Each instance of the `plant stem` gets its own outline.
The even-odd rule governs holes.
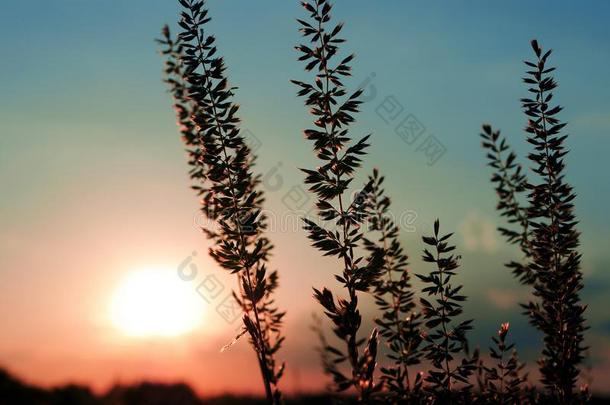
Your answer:
[[[324,108],[328,117],[332,117],[333,115],[329,100],[329,75],[325,49],[326,45],[323,39],[323,32],[322,19],[318,20],[318,30],[320,33],[320,45],[321,57],[325,78],[324,91],[325,99]],[[356,388],[360,388],[357,384],[359,371],[358,362],[358,352],[356,342],[356,333],[349,334],[347,345],[352,372]],[[350,246],[349,251],[349,261],[346,251],[344,254],[344,260],[346,284],[350,298],[350,303],[355,303],[357,299],[355,290],[350,282],[351,262],[353,258],[353,250]],[[342,194],[338,194],[340,217],[343,219],[346,213],[343,204]],[[345,244],[348,239],[348,226],[344,221],[341,226],[343,235],[343,243]],[[324,122],[324,130],[327,136],[333,138],[334,124],[331,123],[331,129],[330,134],[327,126],[328,122]],[[337,150],[333,146],[333,159],[338,160]],[[338,184],[341,179],[341,174],[335,174]],[[319,12],[319,5],[316,5],[316,11]]]
[[[449,337],[446,326],[446,314],[445,307],[446,301],[444,293],[444,289],[443,276],[444,274],[442,266],[440,264],[438,265],[439,271],[439,280],[441,301],[442,303],[441,307],[441,311],[442,327],[444,336],[445,344],[444,351],[445,349],[445,365],[447,376],[447,386],[446,386],[448,397],[450,397],[451,389],[451,376],[449,360]],[[437,254],[436,258],[438,264],[440,260],[440,254],[437,246]]]
[[[251,278],[251,269],[246,258],[246,242],[239,221],[234,220],[239,238],[240,246],[240,256],[244,263],[244,267],[242,270],[242,278],[244,272],[249,291],[248,297],[250,300],[255,319],[255,325],[257,329],[258,336],[253,336],[263,379],[267,399],[270,404],[274,404],[275,402],[271,386],[271,379],[266,358],[266,345],[264,341],[257,305],[252,296],[253,288]],[[225,143],[225,139],[226,135],[219,120],[215,101],[213,97],[209,97],[224,157],[227,168],[227,176],[232,199],[233,208],[235,213],[239,213],[239,206],[237,201],[235,187],[230,168],[228,154]],[[205,64],[201,50],[198,56],[204,73],[206,88],[209,94],[211,94],[211,84],[209,74]],[[203,48],[202,39],[199,34],[196,36],[199,49]],[[191,9],[191,15],[194,19],[194,16]]]

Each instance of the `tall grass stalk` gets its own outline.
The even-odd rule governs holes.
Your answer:
[[[510,151],[505,139],[488,125],[483,126],[483,147],[487,150],[490,164],[495,170],[492,178],[499,196],[498,207],[511,224],[518,224],[517,230],[502,230],[510,242],[519,244],[525,259],[523,263],[513,262],[509,266],[521,280],[532,287],[535,299],[524,306],[532,324],[544,334],[544,346],[539,364],[542,380],[547,390],[548,400],[561,404],[570,404],[581,400],[581,393],[577,388],[581,364],[584,356],[585,306],[581,303],[579,293],[582,288],[581,255],[578,251],[579,243],[579,233],[576,228],[577,222],[574,213],[575,194],[565,178],[565,157],[568,152],[564,145],[568,135],[563,133],[565,125],[557,118],[563,107],[553,104],[553,90],[558,86],[552,74],[556,68],[547,66],[551,50],[545,52],[534,39],[531,44],[535,57],[533,61],[524,61],[528,68],[524,81],[528,87],[529,97],[521,100],[527,123],[526,129],[527,141],[534,149],[527,156],[534,169],[527,176],[521,173],[520,167],[515,163],[516,155]],[[519,194],[527,203],[518,202]]]
[[[228,86],[223,58],[218,56],[214,37],[207,33],[206,25],[210,20],[203,0],[179,0],[183,8],[179,24],[182,30],[176,40],[172,40],[167,27],[163,30],[162,51],[167,58],[166,67],[167,81],[174,97],[179,126],[189,153],[190,175],[194,188],[201,197],[202,213],[213,222],[213,226],[203,230],[213,243],[209,253],[221,267],[238,277],[238,292],[233,294],[243,311],[243,334],[248,333],[260,367],[268,403],[281,403],[281,394],[278,385],[285,366],[276,367],[275,356],[284,339],[280,330],[284,313],[274,305],[273,293],[278,285],[277,271],[268,273],[267,267],[272,245],[264,235],[266,219],[261,210],[264,197],[260,187],[260,178],[252,173],[254,157],[240,133],[238,107],[232,100],[235,88]]]
[[[330,369],[337,391],[355,389],[360,401],[367,402],[381,388],[374,381],[378,340],[378,332],[374,329],[367,340],[361,340],[358,335],[362,319],[359,309],[359,293],[369,291],[374,285],[381,272],[381,258],[378,253],[367,260],[357,253],[363,234],[361,227],[366,215],[365,209],[366,197],[370,191],[370,182],[350,199],[349,193],[350,186],[361,163],[361,156],[366,154],[368,135],[353,143],[349,135],[349,125],[354,121],[353,114],[359,111],[361,88],[349,94],[341,80],[350,74],[353,54],[338,60],[339,45],[345,41],[339,37],[343,24],[330,25],[332,4],[325,0],[302,1],[303,7],[309,16],[308,20],[299,19],[300,31],[308,43],[296,47],[302,61],[306,63],[305,71],[315,72],[314,81],[310,83],[294,80],[299,89],[298,95],[306,98],[305,102],[314,118],[314,127],[304,131],[306,138],[314,143],[314,151],[321,164],[315,169],[302,169],[306,175],[305,182],[317,197],[317,209],[321,224],[305,218],[305,226],[315,247],[322,251],[325,256],[335,256],[342,263],[342,272],[334,276],[347,292],[347,298],[338,298],[328,288],[314,289],[314,295],[334,325],[334,334],[344,343],[344,348],[328,347],[336,365]],[[340,370],[338,366],[346,362],[351,370],[348,374]]]
[[[392,365],[380,367],[381,377],[388,392],[388,399],[398,402],[413,401],[421,394],[422,374],[417,372],[411,380],[409,371],[411,367],[420,364],[422,352],[419,350],[421,341],[421,314],[416,311],[416,303],[414,290],[411,284],[408,256],[399,239],[399,228],[392,220],[390,214],[390,200],[383,187],[384,177],[380,175],[378,170],[374,168],[373,175],[369,177],[371,188],[367,203],[369,212],[368,221],[370,225],[370,232],[363,239],[365,248],[373,255],[381,253],[383,257],[383,273],[373,291],[376,304],[380,314],[375,320],[379,328],[381,337],[385,340],[390,352],[387,356]]]

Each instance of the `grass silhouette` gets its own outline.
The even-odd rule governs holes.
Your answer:
[[[548,399],[561,404],[572,403],[587,395],[587,387],[577,387],[581,363],[586,349],[583,345],[585,326],[584,313],[585,307],[580,301],[579,293],[582,288],[581,255],[578,251],[579,241],[573,202],[575,198],[572,188],[565,180],[565,157],[568,152],[563,145],[568,135],[561,133],[565,125],[557,117],[563,107],[552,105],[553,91],[558,85],[551,73],[556,69],[547,65],[551,51],[544,52],[535,39],[531,43],[536,60],[524,62],[528,68],[527,75],[523,80],[529,87],[528,92],[534,98],[522,98],[522,106],[527,119],[527,141],[534,147],[528,158],[533,166],[531,176],[525,175],[505,139],[488,125],[483,126],[483,146],[487,151],[490,164],[495,170],[492,179],[499,197],[498,208],[511,224],[519,225],[517,230],[501,228],[510,243],[518,244],[524,256],[523,263],[509,262],[508,266],[523,283],[532,287],[535,299],[524,306],[532,324],[544,333],[544,349],[539,364]],[[526,199],[525,203],[519,200],[520,195]]]
[[[303,226],[313,246],[324,255],[336,258],[338,291],[325,287],[313,288],[314,296],[332,327],[333,337],[327,339],[320,316],[313,327],[319,339],[324,374],[330,375],[335,398],[362,403],[410,403],[441,404],[499,403],[504,404],[553,403],[564,404],[585,403],[589,398],[587,386],[579,386],[580,366],[584,356],[585,309],[578,296],[583,284],[580,266],[579,239],[573,205],[575,194],[565,179],[564,125],[557,117],[562,107],[552,105],[552,92],[557,85],[547,64],[551,51],[543,52],[536,40],[531,42],[535,57],[524,79],[531,98],[521,100],[527,118],[527,141],[534,147],[528,158],[534,169],[526,174],[504,137],[485,124],[481,134],[498,200],[497,209],[509,224],[499,231],[522,251],[523,261],[506,264],[518,280],[533,293],[534,299],[523,306],[532,324],[544,334],[544,347],[540,361],[541,384],[528,380],[513,343],[508,343],[509,325],[499,320],[500,330],[492,339],[488,361],[469,345],[468,333],[473,327],[473,319],[463,319],[461,284],[454,284],[461,258],[450,241],[452,234],[441,234],[439,220],[435,222],[432,235],[423,237],[423,258],[431,270],[416,275],[425,285],[420,293],[413,289],[407,252],[400,242],[399,228],[389,219],[390,201],[382,187],[384,177],[376,169],[363,184],[357,184],[362,161],[372,143],[370,134],[353,140],[350,129],[360,108],[363,89],[348,90],[343,82],[351,73],[354,55],[339,56],[345,41],[340,35],[344,24],[332,22],[333,5],[327,0],[302,1],[307,18],[297,20],[304,43],[296,47],[306,72],[314,76],[308,81],[292,80],[314,119],[310,128],[304,130],[305,138],[312,142],[318,167],[304,170],[304,182],[316,200],[316,218],[303,218]],[[203,0],[178,0],[183,8],[179,25],[183,31],[173,40],[167,27],[163,29],[162,52],[166,57],[166,80],[174,97],[179,127],[188,150],[193,188],[202,200],[202,210],[215,226],[203,230],[213,243],[210,254],[221,267],[238,276],[239,288],[235,296],[243,311],[243,326],[257,355],[268,403],[283,402],[278,385],[284,366],[276,366],[275,356],[283,340],[281,326],[284,313],[275,308],[273,294],[279,284],[277,272],[267,272],[271,243],[264,235],[267,220],[261,211],[264,200],[259,177],[253,173],[254,156],[241,135],[232,88],[228,86],[223,59],[218,56],[214,37],[207,33],[208,12]],[[378,328],[362,333],[361,297],[371,294],[379,310],[373,319]],[[379,345],[388,345],[389,353],[383,356],[378,353]]]
[[[237,105],[231,101],[234,89],[228,86],[223,58],[216,55],[215,38],[207,33],[205,25],[210,19],[202,1],[179,0],[183,8],[179,25],[183,29],[174,41],[167,26],[163,28],[163,38],[158,41],[163,46],[162,53],[167,57],[165,73],[175,101],[175,107],[184,142],[189,149],[190,176],[193,181],[193,188],[201,196],[202,212],[216,227],[202,230],[213,243],[209,253],[221,267],[237,276],[239,289],[233,296],[243,311],[243,329],[235,339],[248,332],[251,344],[258,358],[267,398],[270,403],[277,403],[282,399],[278,384],[285,366],[276,366],[275,355],[282,345],[281,324],[285,313],[275,308],[273,294],[278,285],[278,272],[266,273],[272,244],[265,236],[266,217],[261,214],[264,195],[260,186],[260,177],[252,173],[255,158],[240,133]]]

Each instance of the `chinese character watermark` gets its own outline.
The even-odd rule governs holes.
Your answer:
[[[391,125],[395,134],[409,146],[415,147],[415,152],[419,152],[425,156],[427,164],[431,166],[438,162],[445,153],[447,149],[440,140],[435,136],[429,133],[424,125],[413,113],[408,111],[395,95],[389,94],[374,107],[375,114],[387,125]],[[358,87],[364,90],[361,100],[364,104],[372,102],[377,98],[378,90],[376,86],[373,82],[376,77],[376,73],[372,71]],[[427,133],[427,137],[423,135]]]
[[[214,305],[217,314],[228,323],[232,324],[241,317],[242,309],[230,290],[225,292],[225,287],[221,281],[213,274],[204,274],[195,287],[195,292],[204,300],[208,303]],[[177,267],[177,274],[180,279],[186,282],[194,282],[198,277],[198,269],[193,258],[197,256],[197,252],[193,251],[190,255],[185,258]]]

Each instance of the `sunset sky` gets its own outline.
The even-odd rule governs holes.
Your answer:
[[[33,0],[0,3],[0,186],[0,366],[32,383],[51,385],[77,381],[103,390],[115,383],[146,379],[189,382],[203,395],[225,392],[259,392],[260,378],[254,355],[244,339],[222,354],[220,348],[231,341],[240,322],[227,322],[216,309],[235,282],[207,256],[207,243],[197,226],[198,201],[189,187],[186,161],[168,94],[161,80],[162,62],[154,42],[164,22],[176,26],[179,2],[170,0]],[[517,306],[528,296],[502,265],[519,254],[493,230],[502,223],[494,209],[495,198],[478,135],[481,122],[491,122],[503,131],[523,157],[527,149],[519,100],[526,95],[523,60],[532,56],[528,41],[537,37],[545,48],[554,48],[551,64],[558,66],[556,100],[566,108],[560,117],[569,123],[567,171],[577,193],[576,210],[580,223],[587,309],[593,388],[610,392],[610,214],[610,186],[608,164],[610,148],[610,34],[608,2],[577,3],[565,0],[542,5],[520,0],[502,4],[483,1],[453,2],[338,0],[333,16],[345,23],[346,50],[357,54],[351,88],[364,84],[366,101],[353,129],[354,137],[373,132],[371,153],[365,158],[363,176],[377,166],[386,176],[395,214],[406,218],[402,236],[416,273],[430,270],[420,262],[421,234],[429,234],[437,216],[446,231],[455,231],[463,266],[458,278],[465,286],[467,315],[476,319],[473,341],[485,348],[501,322],[511,322],[511,335],[530,365],[539,353],[539,339]],[[211,28],[226,59],[231,84],[235,86],[244,130],[259,142],[257,168],[264,176],[268,213],[274,220],[270,237],[276,246],[273,264],[280,272],[279,306],[286,309],[286,344],[279,356],[287,360],[287,375],[281,386],[294,392],[323,388],[324,383],[310,330],[311,313],[319,309],[312,299],[311,286],[337,286],[332,274],[338,267],[333,259],[321,258],[295,223],[291,205],[313,201],[294,201],[303,180],[298,168],[317,164],[301,132],[311,120],[289,79],[309,79],[293,48],[300,40],[295,19],[304,15],[297,1],[210,0]],[[416,144],[408,145],[394,130],[409,115],[424,126],[423,139],[433,135],[446,151],[432,166]],[[218,297],[203,299],[196,288],[212,274],[223,285]],[[134,315],[151,307],[161,308],[149,323],[134,324]],[[196,266],[195,280],[181,280],[176,269],[189,264]],[[167,326],[155,329],[157,319]]]

